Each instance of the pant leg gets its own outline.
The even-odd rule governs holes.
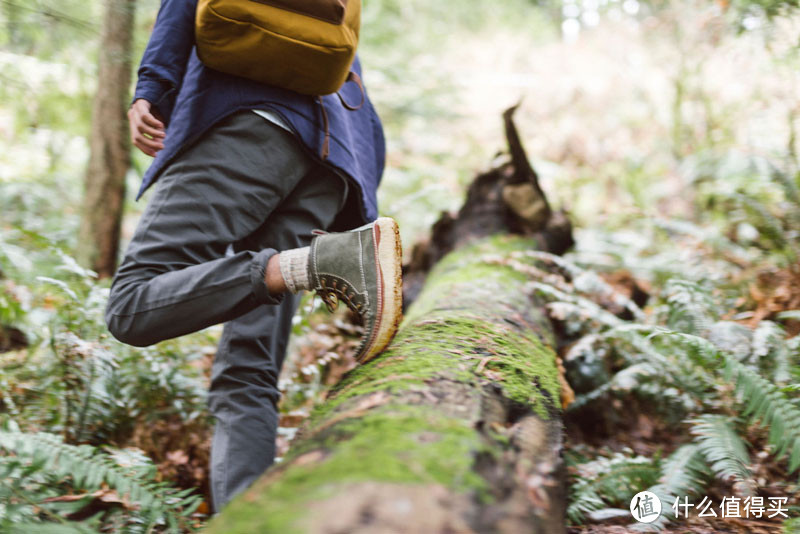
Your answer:
[[[274,461],[276,431],[279,417],[277,410],[279,395],[277,384],[298,299],[293,295],[287,295],[278,306],[261,306],[227,323],[214,361],[209,399],[209,407],[216,420],[211,456],[211,486],[214,508],[218,510],[258,478]],[[235,250],[270,248],[284,250],[309,245],[313,229],[328,229],[346,199],[346,182],[320,169],[308,174],[287,199],[280,204],[259,230],[242,242],[236,244]]]
[[[263,279],[267,261],[276,251],[270,248],[239,250],[231,256],[224,256],[228,245],[243,240],[260,228],[279,204],[284,201],[314,166],[292,135],[251,112],[242,112],[233,115],[212,129],[168,167],[157,183],[156,190],[142,217],[113,283],[106,312],[107,327],[116,338],[131,345],[144,346],[192,332],[242,315],[263,304],[277,304],[281,298],[270,297]]]

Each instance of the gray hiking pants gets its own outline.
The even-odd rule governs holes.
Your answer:
[[[106,312],[106,321],[111,334],[124,343],[142,347],[226,321],[212,370],[208,407],[217,421],[212,444],[210,473],[212,497],[217,511],[236,494],[248,486],[274,461],[279,395],[277,384],[298,299],[290,294],[270,296],[263,280],[268,259],[278,251],[309,245],[313,229],[327,229],[343,206],[347,191],[346,181],[310,160],[290,133],[249,111],[237,113],[214,127],[173,162],[159,179],[114,280]]]

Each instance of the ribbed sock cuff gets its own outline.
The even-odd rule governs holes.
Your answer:
[[[304,247],[281,252],[279,258],[279,263],[281,274],[290,292],[296,293],[302,290],[307,290],[311,289],[308,268],[309,247]]]

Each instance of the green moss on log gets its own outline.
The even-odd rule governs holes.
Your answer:
[[[379,481],[415,485],[436,483],[459,492],[481,491],[486,483],[472,469],[473,456],[482,448],[479,436],[466,421],[441,415],[424,407],[396,407],[376,409],[361,417],[342,422],[324,436],[315,440],[312,447],[300,447],[287,461],[286,469],[276,481],[267,475],[227,507],[224,514],[217,517],[208,528],[208,533],[247,534],[258,532],[290,533],[304,531],[303,520],[316,501],[323,500],[337,492],[345,491],[348,484],[363,481]]]
[[[532,241],[520,238],[496,236],[461,249],[445,257],[429,275],[425,289],[411,308],[390,348],[377,359],[352,371],[339,385],[334,396],[314,412],[311,427],[323,420],[348,400],[382,390],[395,393],[438,376],[461,382],[472,382],[482,376],[501,376],[496,381],[510,400],[531,405],[540,416],[545,417],[557,406],[560,390],[550,325],[546,317],[532,307],[530,296],[520,289],[528,278],[510,267],[487,263],[482,259],[487,255],[501,256],[515,250],[530,250]]]

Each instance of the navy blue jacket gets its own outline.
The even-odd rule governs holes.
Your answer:
[[[164,147],[158,154],[144,176],[137,200],[180,151],[203,135],[210,127],[236,111],[251,109],[270,109],[284,118],[311,155],[321,161],[320,153],[324,137],[322,111],[316,97],[296,93],[227,74],[205,67],[197,57],[194,46],[195,15],[197,0],[162,0],[155,25],[140,66],[134,100],[142,98],[154,105],[167,126]],[[355,213],[343,214],[350,225],[357,225],[377,218],[376,191],[382,175],[385,162],[385,142],[381,123],[368,97],[362,108],[356,111],[347,110],[335,95],[328,95],[322,98],[329,118],[331,139],[329,156],[325,163],[344,173],[358,186],[357,205],[350,208]],[[349,104],[357,104],[361,99],[361,92],[355,83],[347,83],[340,92]],[[361,75],[360,66],[357,58],[352,69]]]

